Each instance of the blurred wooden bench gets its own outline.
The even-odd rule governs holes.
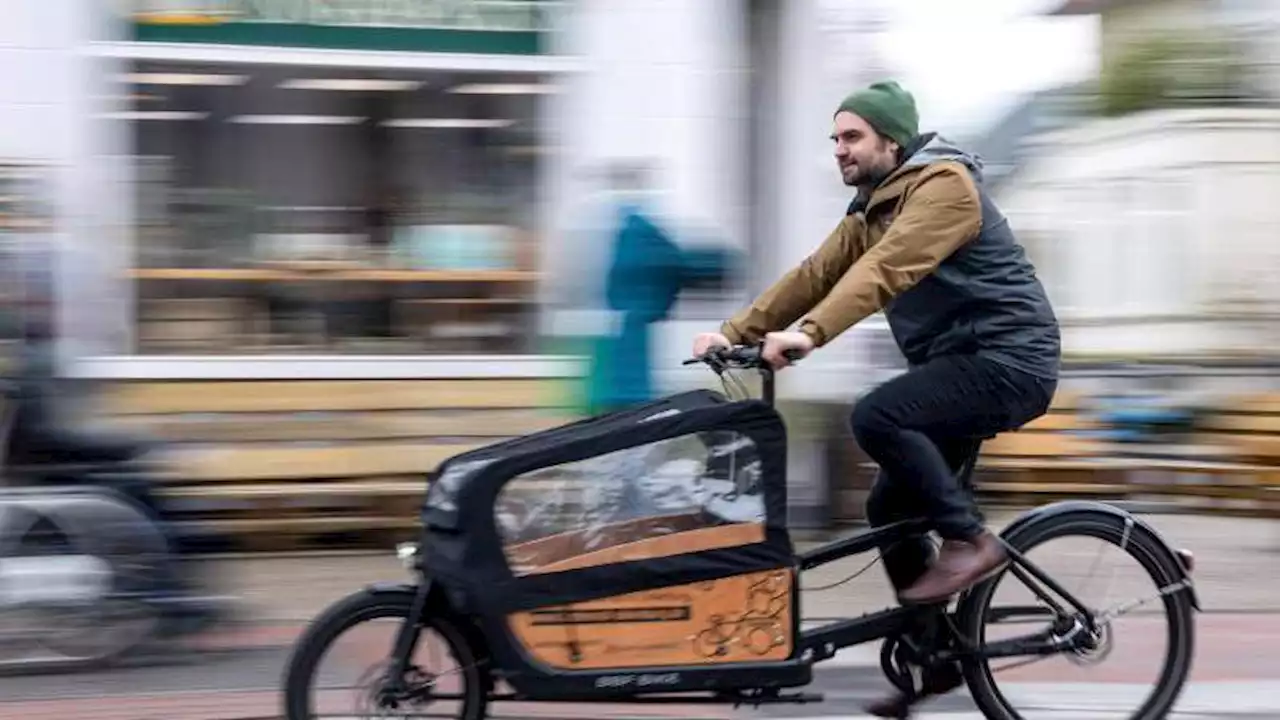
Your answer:
[[[1003,434],[985,444],[977,476],[977,492],[992,502],[1027,505],[1059,498],[1088,497],[1103,499],[1151,500],[1192,511],[1257,516],[1280,516],[1280,393],[1231,398],[1204,414],[1195,437],[1188,438],[1187,447],[1171,447],[1165,457],[1133,456],[1130,448],[1089,438],[1088,431],[1100,428],[1078,412],[1078,399],[1071,397],[1056,399],[1051,412],[1017,432]]]
[[[1098,429],[1096,423],[1082,413],[1081,398],[1076,394],[1059,392],[1055,397],[1048,412],[1015,432],[1003,433],[984,443],[975,476],[976,491],[984,500],[998,504],[1039,504],[1050,500],[1083,496],[1104,499],[1122,497],[1128,492],[1123,465],[1107,455],[1105,444],[1087,435],[1089,431]]]
[[[1142,484],[1142,492],[1174,497],[1190,508],[1203,512],[1276,517],[1280,516],[1280,393],[1263,394],[1232,397],[1216,404],[1197,421],[1196,444],[1213,451],[1211,459],[1165,463],[1163,481]]]
[[[1221,405],[1200,423],[1207,439],[1231,448],[1237,457],[1271,467],[1280,466],[1280,393],[1235,398],[1231,403]]]
[[[1055,499],[1077,497],[1112,498],[1121,497],[1128,492],[1124,472],[1125,464],[1108,457],[1106,444],[1087,436],[1097,426],[1082,410],[1081,398],[1074,393],[1058,392],[1048,412],[1016,431],[1003,433],[984,442],[974,476],[975,491],[983,503],[1002,505],[1036,505]]]
[[[345,545],[392,542],[396,537],[412,538],[429,472],[448,457],[500,439],[545,429],[572,419],[556,408],[556,381],[539,379],[493,380],[227,381],[134,381],[113,383],[100,394],[98,417],[112,429],[144,433],[165,443],[163,494],[185,521],[208,533],[230,536],[239,547],[288,549],[337,538]]]

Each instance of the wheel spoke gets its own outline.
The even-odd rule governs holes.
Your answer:
[[[1168,595],[1189,589],[1192,585],[1191,580],[1182,580],[1158,589],[1157,593],[1104,609],[1097,615],[1099,624],[1108,624],[1113,620],[1120,618],[1139,608],[1160,600]]]

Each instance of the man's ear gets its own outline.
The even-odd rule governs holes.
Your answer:
[[[905,148],[895,141],[890,140],[888,143],[888,147],[891,151],[893,157],[898,164],[905,160]]]

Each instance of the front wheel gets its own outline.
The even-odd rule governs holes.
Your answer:
[[[485,669],[479,666],[476,653],[455,620],[430,613],[421,619],[421,634],[410,654],[402,686],[391,692],[387,682],[397,631],[409,619],[414,597],[410,591],[360,591],[335,604],[316,619],[300,638],[287,665],[284,686],[285,720],[312,720],[319,717],[341,717],[366,719],[421,715],[462,720],[483,720],[487,715],[488,691]],[[448,665],[425,664],[421,651],[429,649],[433,639],[448,653]],[[344,672],[357,678],[352,685],[343,686],[335,676]],[[357,636],[354,643],[337,650],[338,641],[345,641],[349,634]],[[320,664],[329,659],[336,661],[332,671]]]
[[[964,663],[966,679],[975,702],[986,717],[995,720],[1033,720],[1055,712],[1076,711],[1085,716],[1100,712],[1127,720],[1158,720],[1168,716],[1189,675],[1194,649],[1194,605],[1174,556],[1156,535],[1143,531],[1130,517],[1117,513],[1090,511],[1069,513],[1032,524],[1009,539],[1013,547],[1095,616],[1092,627],[1067,599],[1015,565],[974,588],[962,604],[957,629],[965,643],[978,651]],[[1124,575],[1117,566],[1107,571],[1102,565],[1128,566]],[[1022,651],[1038,644],[1042,651]]]

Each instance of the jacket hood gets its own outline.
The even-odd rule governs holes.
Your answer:
[[[865,209],[872,196],[883,188],[894,186],[904,176],[914,174],[914,171],[934,163],[949,161],[961,163],[968,169],[975,183],[980,186],[983,181],[983,162],[979,156],[965,151],[950,141],[933,132],[918,136],[905,150],[906,159],[871,192],[860,191],[854,198],[845,212],[850,215]]]
[[[947,161],[959,162],[968,168],[975,182],[980,184],[983,179],[983,162],[979,156],[965,151],[950,141],[935,133],[920,136],[908,149],[909,155],[901,165],[899,170],[920,167],[936,162]]]

